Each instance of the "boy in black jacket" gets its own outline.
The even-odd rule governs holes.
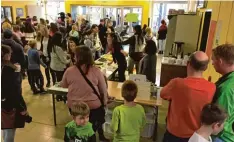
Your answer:
[[[94,132],[92,128],[92,124],[89,121],[89,115],[90,111],[88,106],[86,103],[82,102],[78,102],[74,104],[73,104],[71,108],[71,114],[73,117],[73,121],[72,121],[67,124],[65,128],[65,132],[64,141],[67,142],[96,142],[96,137]]]

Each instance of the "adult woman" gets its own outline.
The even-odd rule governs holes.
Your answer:
[[[59,82],[61,81],[67,64],[69,64],[71,60],[70,61],[70,56],[68,56],[67,52],[63,49],[62,40],[62,34],[60,32],[56,32],[52,38],[51,40],[52,44],[51,61],[51,62],[50,66],[54,73],[56,77],[56,81]]]
[[[136,67],[135,66],[136,70],[136,73],[138,73],[138,68],[139,62],[143,56],[143,52],[145,41],[145,40],[142,34],[142,30],[140,25],[136,25],[134,28],[134,35],[125,41],[121,43],[124,45],[128,45],[127,44],[131,45],[129,47],[129,55],[130,57],[128,63],[128,68],[129,74],[132,74],[133,72],[134,64]]]
[[[105,114],[102,106],[107,104],[107,88],[104,76],[100,70],[96,67],[94,65],[94,61],[91,50],[87,47],[85,46],[81,46],[76,48],[76,61],[77,59],[76,65],[73,66],[67,69],[63,77],[61,84],[62,87],[67,88],[68,88],[68,96],[67,94],[68,107],[71,107],[72,103],[78,101],[82,101],[88,104],[88,105],[90,109],[90,121],[93,125],[93,127],[94,131],[98,130],[100,140],[105,141],[106,141],[106,139],[103,134],[102,125],[105,121],[104,116],[105,118]],[[83,76],[81,72],[83,72],[87,79],[90,81],[94,88],[93,90],[91,87],[86,81]],[[94,91],[94,89],[98,92],[96,94]]]
[[[27,114],[27,108],[23,98],[22,95],[21,80],[20,69],[15,65],[10,62],[11,58],[11,47],[2,44],[1,49],[1,100],[1,110],[2,122],[3,136],[4,142],[14,142],[15,132],[16,132],[16,128],[23,128],[24,126],[24,121],[20,121],[19,117],[14,117],[15,122],[14,126],[9,126],[11,120],[7,116],[12,113],[15,112],[17,113],[17,116],[22,116]]]
[[[159,46],[159,54],[163,54],[165,45],[165,41],[167,32],[167,28],[165,20],[162,20],[161,22],[161,26],[159,27],[158,36],[159,44],[158,42]]]
[[[30,18],[28,18],[25,23],[25,30],[24,28],[25,39],[26,41],[33,40],[35,38],[36,34],[34,28],[32,24],[32,22]]]
[[[47,28],[47,25],[44,19],[43,20],[41,17],[40,22],[38,25],[38,30],[41,34],[42,36],[42,40],[43,54],[45,57],[48,57],[48,53],[47,49],[49,37],[49,32]]]
[[[146,78],[153,83],[155,83],[156,77],[156,67],[157,59],[156,55],[157,49],[156,44],[153,40],[149,40],[146,42],[145,51],[146,55],[141,59],[139,67],[139,74],[147,75],[146,76]]]
[[[155,36],[154,36],[150,27],[146,28],[145,32],[146,30],[145,39],[146,41],[151,40],[153,40],[155,43],[156,45],[157,41]]]
[[[71,56],[71,60],[74,65],[75,61],[75,50],[76,48],[79,44],[79,39],[75,37],[70,37],[68,43],[69,41],[68,48],[68,54],[72,55]]]
[[[113,59],[114,62],[118,64],[118,73],[119,81],[121,82],[125,81],[125,71],[127,67],[127,64],[125,56],[127,55],[123,49],[123,48],[120,42],[118,41],[117,36],[115,33],[111,33],[107,35],[107,46],[112,55]]]

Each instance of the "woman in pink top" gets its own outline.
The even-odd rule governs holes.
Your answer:
[[[76,60],[76,65],[73,66],[68,68],[64,74],[63,78],[61,82],[61,86],[65,88],[68,88],[68,92],[67,96],[68,106],[70,108],[73,102],[80,101],[87,103],[90,109],[90,121],[93,125],[93,127],[94,131],[98,130],[99,135],[99,139],[103,141],[108,141],[104,136],[102,128],[102,125],[105,121],[104,116],[105,118],[105,113],[103,113],[102,108],[101,102],[93,90],[86,81],[79,70],[78,65],[93,85],[95,89],[96,89],[102,100],[105,106],[107,103],[107,86],[105,81],[104,76],[100,70],[100,69],[94,66],[94,61],[91,50],[87,47],[85,46],[81,46],[76,48],[75,52]]]

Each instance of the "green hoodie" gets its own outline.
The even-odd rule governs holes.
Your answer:
[[[220,139],[221,139],[225,142],[234,142],[234,133],[232,129],[232,125],[234,122],[234,71],[222,76],[216,83],[216,92],[214,96],[213,102],[218,104],[226,110],[228,114],[228,117],[224,124],[224,130],[218,135]]]
[[[76,121],[72,121],[68,123],[65,128],[65,132],[64,141],[67,142],[96,142],[96,139],[95,134],[92,128],[92,124],[89,122],[84,126],[79,126],[74,122]]]

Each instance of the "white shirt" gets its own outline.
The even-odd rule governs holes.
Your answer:
[[[197,133],[195,131],[194,134],[192,136],[189,140],[189,142],[212,142],[211,136],[210,138],[209,136],[209,141]]]

